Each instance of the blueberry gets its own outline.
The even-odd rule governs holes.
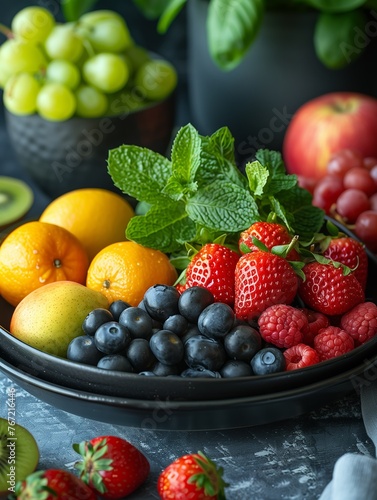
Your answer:
[[[220,370],[221,377],[225,378],[242,377],[254,375],[250,364],[244,361],[236,360],[227,360]]]
[[[174,333],[168,330],[160,330],[152,336],[149,342],[151,350],[159,362],[169,365],[173,365],[181,362],[183,358],[184,352],[184,347],[182,342],[180,338]]]
[[[181,377],[186,378],[221,378],[221,374],[218,372],[198,367],[197,369],[189,368],[185,370],[181,373]]]
[[[151,287],[145,292],[143,300],[147,311],[150,316],[160,322],[163,323],[168,317],[179,313],[178,306],[178,302],[180,294],[176,288],[172,286],[158,284]]]
[[[96,348],[93,337],[88,335],[82,335],[73,339],[69,344],[67,350],[67,359],[77,362],[90,365],[96,366],[99,360],[103,357],[103,353],[102,353]]]
[[[132,365],[126,357],[119,354],[112,354],[104,356],[98,363],[96,367],[108,370],[113,370],[127,372],[132,373],[133,369]]]
[[[96,331],[94,335],[94,341],[97,349],[106,354],[114,354],[119,353],[127,347],[131,340],[130,334],[126,328],[115,321],[111,321],[100,326]]]
[[[126,355],[129,360],[134,368],[135,372],[151,371],[154,365],[157,361],[151,350],[149,345],[149,341],[145,339],[132,339],[126,351]]]
[[[262,339],[260,333],[255,329],[250,326],[244,325],[240,325],[231,329],[224,339],[224,347],[230,359],[241,360],[249,363],[253,357],[262,347]]]
[[[265,375],[279,372],[284,371],[286,365],[284,356],[282,352],[278,348],[274,347],[267,347],[269,348],[264,348],[257,352],[250,362],[252,370],[255,375]]]
[[[89,335],[94,335],[96,331],[101,325],[114,319],[110,311],[104,308],[97,308],[88,313],[82,324],[82,328],[84,332]]]
[[[219,371],[226,360],[226,353],[224,348],[220,342],[202,335],[193,336],[187,340],[184,346],[185,352],[185,356],[184,358],[187,365],[192,368],[196,368],[201,367],[213,371]]]
[[[180,337],[182,337],[186,332],[188,328],[188,323],[185,317],[179,314],[176,314],[171,316],[167,318],[163,324],[163,325],[162,329],[167,330],[169,330],[173,332]]]
[[[164,377],[174,375],[178,375],[181,373],[181,369],[180,365],[176,364],[172,365],[167,365],[160,362],[157,362],[153,368],[153,371],[154,375]]]
[[[132,338],[143,338],[148,340],[152,335],[152,330],[153,324],[151,318],[146,311],[138,307],[129,307],[122,312],[119,318],[119,323],[128,329],[130,333]]]
[[[178,306],[180,314],[186,318],[190,323],[196,323],[198,319],[200,314],[206,307],[214,302],[214,296],[209,290],[198,286],[194,286],[189,288],[182,292],[178,302]]]
[[[201,333],[207,337],[216,339],[224,337],[232,327],[234,323],[234,311],[228,304],[216,302],[206,307],[201,313],[198,319],[198,327]]]
[[[110,305],[109,309],[112,314],[115,321],[118,321],[121,313],[126,309],[132,306],[123,300],[117,300],[113,302]]]
[[[201,335],[201,334],[196,324],[190,324],[185,334],[181,338],[181,339],[184,345],[185,344],[187,340],[193,336]]]

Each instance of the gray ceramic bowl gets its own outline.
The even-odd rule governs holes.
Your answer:
[[[5,113],[6,125],[9,137],[19,163],[45,193],[53,198],[72,190],[85,187],[100,187],[116,191],[111,178],[107,171],[107,163],[108,151],[123,144],[131,144],[145,147],[166,155],[171,138],[175,119],[175,93],[165,100],[135,111],[116,116],[93,118],[84,118],[74,117],[68,120],[59,122],[48,121],[36,114],[27,116],[17,116],[7,111]]]

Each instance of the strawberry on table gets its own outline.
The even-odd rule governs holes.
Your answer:
[[[225,487],[227,486],[222,477],[223,473],[223,469],[216,466],[216,464],[201,452],[188,454],[178,458],[164,469],[161,473],[158,479],[157,489],[161,500],[225,500]]]
[[[329,245],[323,254],[327,258],[341,263],[353,270],[354,269],[354,274],[362,286],[364,291],[366,287],[368,271],[368,257],[363,244],[349,236],[345,237],[335,238],[331,240]]]
[[[256,318],[268,307],[275,304],[291,304],[295,298],[299,283],[299,279],[289,262],[282,257],[269,252],[261,251],[255,251],[243,255],[238,261],[235,272],[235,314],[238,319],[249,320]]]
[[[222,302],[232,306],[234,302],[234,273],[236,265],[239,259],[239,254],[227,247],[216,243],[207,243],[195,254],[186,269],[185,283],[177,287],[181,293],[188,288],[195,286],[199,286],[207,289],[212,293],[216,302]]]
[[[146,481],[150,470],[150,465],[146,457],[137,448],[127,441],[121,438],[113,436],[99,436],[88,441],[84,441],[79,444],[74,444],[73,447],[84,459],[74,465],[80,472],[81,479],[92,488],[99,492],[102,498],[107,499],[120,499],[130,494]]]
[[[336,268],[332,263],[325,264],[314,261],[306,264],[303,269],[306,278],[300,285],[298,293],[301,298],[307,307],[329,316],[333,316],[342,315],[358,304],[364,302],[365,296],[363,288],[353,273],[346,274],[341,266]]]
[[[68,471],[57,469],[48,469],[35,472],[31,474],[23,481],[17,484],[15,494],[16,500],[36,499],[51,500],[57,499],[66,500],[78,499],[83,500],[96,500],[97,497],[93,490],[89,487],[79,478]]]

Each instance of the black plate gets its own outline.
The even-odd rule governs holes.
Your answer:
[[[94,420],[113,424],[152,430],[215,430],[258,426],[297,417],[324,405],[329,404],[359,389],[375,376],[377,365],[377,357],[362,363],[356,367],[329,378],[298,388],[262,395],[239,398],[231,398],[206,401],[173,401],[168,398],[153,401],[149,400],[105,396],[72,389],[39,379],[0,359],[0,370],[28,392],[39,399],[53,406],[70,413]]]
[[[222,379],[186,379],[170,377],[145,377],[134,374],[102,370],[95,367],[79,364],[47,354],[31,347],[14,337],[6,330],[12,309],[0,304],[3,328],[0,327],[0,356],[16,368],[51,383],[95,394],[144,400],[168,399],[178,401],[202,401],[257,396],[298,388],[339,375],[346,371],[356,368],[366,359],[377,355],[377,336],[363,345],[344,355],[303,369],[262,376]],[[369,269],[367,294],[370,299],[377,300],[377,291],[375,284],[377,277],[377,258],[369,252]]]

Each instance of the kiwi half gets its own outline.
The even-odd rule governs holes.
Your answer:
[[[0,229],[12,223],[17,221],[28,212],[32,205],[34,200],[33,192],[27,184],[21,180],[12,177],[0,176]]]
[[[9,419],[0,418],[0,494],[7,492],[14,492],[16,483],[23,480],[36,469],[39,458],[39,451],[37,443],[31,433],[26,428],[14,422],[14,416],[11,415],[11,410],[9,410]]]

